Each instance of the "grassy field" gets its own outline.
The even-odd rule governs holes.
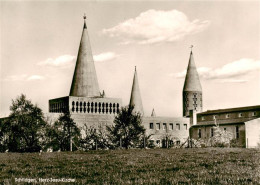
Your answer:
[[[154,149],[140,150],[142,149],[99,151],[77,152],[65,152],[43,153],[40,155],[37,153],[27,153],[23,154],[13,153],[0,153],[0,182],[6,184],[14,182],[14,178],[54,178],[58,179],[65,178],[71,178],[76,180],[76,184],[260,184],[260,150],[252,149],[238,149],[202,148],[200,149]]]

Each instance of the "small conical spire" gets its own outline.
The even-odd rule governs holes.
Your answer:
[[[185,79],[183,91],[202,91],[201,85],[200,82],[199,77],[194,60],[192,50],[193,45],[192,47],[191,45],[191,50],[190,54],[189,63],[187,69],[186,77]]]
[[[105,95],[105,91],[103,89],[102,96],[103,97],[107,96]]]
[[[142,102],[141,95],[139,87],[138,79],[137,74],[136,65],[135,67],[135,71],[133,81],[131,94],[130,101],[129,105],[134,106],[134,111],[137,112],[141,113],[142,115],[144,114]]]
[[[98,82],[95,67],[91,49],[91,47],[88,34],[86,27],[86,15],[84,15],[84,26],[81,39],[75,68],[72,82],[70,92],[70,96],[89,97],[95,97],[100,96],[100,94]]]
[[[154,108],[153,109],[151,115],[151,117],[156,117],[156,114]]]

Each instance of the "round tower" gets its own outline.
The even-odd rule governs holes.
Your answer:
[[[187,69],[183,90],[183,116],[185,117],[189,117],[191,113],[196,112],[202,112],[203,108],[202,99],[202,89],[197,70],[195,64],[192,51],[190,53],[189,63]]]

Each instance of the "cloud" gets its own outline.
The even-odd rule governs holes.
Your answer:
[[[120,56],[112,52],[106,52],[104,53],[103,53],[93,56],[95,62],[109,61],[118,58],[116,57]]]
[[[150,44],[164,42],[172,42],[181,39],[186,36],[200,32],[204,30],[209,26],[210,22],[206,20],[202,21],[196,19],[192,21],[189,21],[187,16],[184,13],[177,10],[164,11],[152,9],[142,13],[137,17],[124,21],[113,27],[108,29],[104,29],[102,32],[112,37],[119,37],[123,40],[123,44],[127,44],[131,43],[136,42],[140,44]]]
[[[31,81],[40,80],[44,80],[45,78],[45,76],[37,75],[30,75],[30,76],[26,74],[21,74],[23,75],[14,75],[6,76],[8,77],[4,78],[4,81]]]
[[[68,68],[66,67],[71,67],[71,65],[73,65],[76,58],[76,56],[68,55],[63,55],[56,58],[49,58],[45,60],[38,63],[38,65],[43,66],[50,66],[59,67],[63,67]],[[106,52],[98,55],[94,55],[93,57],[95,62],[96,61],[98,62],[103,61],[107,61],[112,60],[120,56],[112,52]]]
[[[38,65],[44,66],[48,66],[63,67],[70,67],[73,63],[74,59],[76,58],[75,56],[67,55],[64,55],[60,56],[56,58],[49,58],[45,60],[38,63]]]
[[[243,58],[243,59],[238,60],[227,64],[219,68],[215,69],[210,68],[206,67],[201,67],[197,69],[201,79],[210,80],[218,80],[221,82],[225,82],[240,83],[248,81],[245,77],[247,75],[254,71],[260,70],[260,60],[256,60],[247,58]],[[186,70],[182,71],[182,72],[174,74],[175,77],[180,78],[184,78],[186,74]]]
[[[36,75],[32,75],[28,77],[27,80],[29,81],[38,80],[42,80],[46,78],[44,76]]]

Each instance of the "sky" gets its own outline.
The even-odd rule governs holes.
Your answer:
[[[29,99],[40,107],[44,112],[48,112],[48,100],[69,95],[70,87],[83,26],[83,14],[87,15],[87,24],[100,90],[104,90],[107,97],[122,98],[123,105],[127,105],[129,101],[135,65],[137,69],[139,83],[145,115],[149,116],[154,108],[157,116],[182,116],[182,92],[185,74],[188,63],[191,44],[195,62],[198,70],[203,91],[203,110],[227,108],[256,105],[260,105],[260,1],[103,1],[0,1],[0,81],[0,116],[8,116],[12,100],[23,93]]]

